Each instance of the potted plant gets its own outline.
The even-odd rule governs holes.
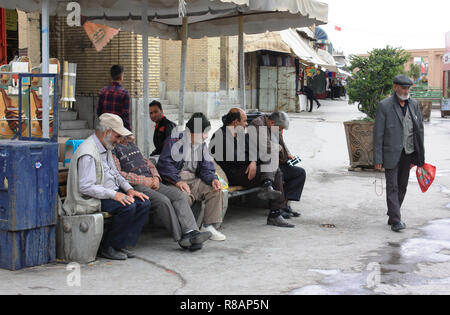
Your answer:
[[[349,68],[353,73],[353,77],[348,80],[347,90],[349,97],[349,104],[357,104],[360,111],[366,115],[361,120],[344,122],[346,133],[351,167],[350,170],[357,168],[373,168],[373,129],[378,103],[392,93],[393,89],[393,78],[397,75],[403,73],[405,63],[410,59],[410,55],[401,48],[395,48],[387,46],[386,48],[372,50],[368,56],[358,56],[354,55],[350,56],[351,64]]]

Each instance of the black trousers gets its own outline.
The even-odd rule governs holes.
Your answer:
[[[127,207],[118,202],[110,199],[101,201],[102,210],[107,212],[113,216],[113,223],[106,236],[104,245],[110,246],[118,250],[136,246],[143,227],[147,222],[151,206],[150,200],[143,201],[139,198],[135,198],[135,202]]]
[[[310,104],[309,112],[312,112],[313,106],[313,102],[315,101],[318,106],[320,104],[316,97],[313,94],[312,96],[308,95],[307,98],[308,96],[308,102],[309,100]]]
[[[385,173],[386,175],[386,188],[387,202],[389,221],[393,224],[401,222],[401,207],[403,203],[407,190],[410,172],[410,166],[412,162],[412,154],[407,155],[403,149],[400,160],[396,167],[392,169],[386,169]]]
[[[284,185],[284,190],[286,199],[290,201],[300,201],[305,183],[306,179],[306,173],[304,169],[300,167],[292,166],[287,165],[289,164],[280,164],[280,168],[282,172],[282,174]]]
[[[283,193],[281,197],[277,200],[269,201],[269,206],[270,210],[276,210],[284,208],[286,205],[286,199],[284,195],[282,176],[280,169],[277,170],[273,175],[269,176],[266,174],[260,172],[260,168],[259,165],[256,176],[251,182],[248,178],[248,174],[245,174],[247,167],[237,167],[227,170],[226,174],[228,178],[230,186],[241,186],[247,188],[254,188],[260,186],[262,182],[268,177],[274,177],[273,184],[273,189]]]

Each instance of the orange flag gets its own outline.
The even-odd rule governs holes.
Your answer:
[[[99,52],[108,44],[111,39],[119,33],[120,29],[116,29],[103,25],[96,24],[88,21],[86,21],[83,25],[84,30],[94,45],[97,51]]]

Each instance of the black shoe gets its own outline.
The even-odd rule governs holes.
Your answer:
[[[267,220],[267,224],[279,227],[293,228],[296,226],[287,222],[282,216],[283,215],[280,215],[276,217],[271,217],[269,216]]]
[[[122,252],[117,251],[113,248],[109,246],[107,248],[103,248],[99,251],[98,256],[104,258],[112,260],[127,260],[127,255]]]
[[[264,200],[275,200],[279,199],[282,195],[282,192],[275,190],[274,189],[272,186],[272,181],[268,180],[265,180],[262,185],[262,189],[257,195],[258,198]]]
[[[127,258],[131,259],[136,257],[135,253],[131,250],[127,249],[120,249],[118,252],[124,253],[127,257]]]
[[[300,217],[301,215],[301,214],[295,211],[294,212],[290,206],[286,206],[288,207],[281,209],[285,212],[289,213],[291,216],[292,217]]]
[[[285,219],[290,219],[294,216],[290,213],[291,212],[285,211],[285,209],[282,209],[281,212],[281,216]]]
[[[405,229],[406,229],[406,224],[402,222],[398,222],[400,223],[396,223],[391,226],[391,230],[395,232],[399,232]]]
[[[318,109],[322,106],[321,105],[319,102],[317,105],[317,109]]]
[[[189,248],[193,245],[197,245],[202,244],[211,238],[212,235],[211,232],[206,232],[192,231],[188,233],[183,235],[181,241],[180,239],[179,244],[182,248],[186,249]]]
[[[188,251],[194,252],[202,249],[203,245],[204,244],[195,244],[191,245],[188,249],[190,250]]]

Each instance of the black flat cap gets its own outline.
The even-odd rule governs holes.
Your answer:
[[[395,77],[394,76],[393,83],[402,86],[411,86],[413,85],[413,81],[407,76],[405,75],[399,75]]]

